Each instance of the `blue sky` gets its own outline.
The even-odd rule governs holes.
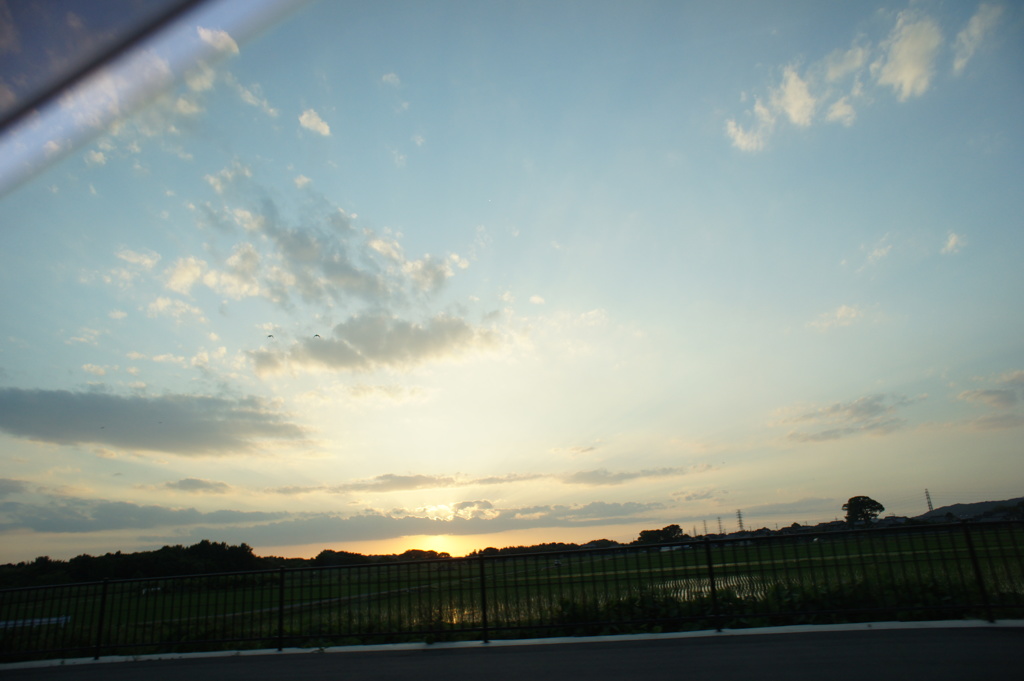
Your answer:
[[[899,515],[922,514],[926,487],[937,505],[1021,496],[1024,381],[1022,137],[1018,117],[1024,103],[1024,15],[1014,3],[935,2],[904,3],[321,3],[300,7],[267,30],[253,31],[237,3],[215,3],[127,66],[62,99],[43,121],[7,137],[0,177],[29,176],[0,199],[0,254],[4,319],[0,342],[0,561],[136,550],[203,539],[250,543],[259,554],[312,555],[324,548],[378,553],[427,547],[459,554],[483,546],[634,538],[640,530],[678,522],[687,531],[735,527],[738,508],[748,528],[833,520],[848,497],[868,494]],[[0,49],[15,56],[27,40],[13,23]],[[14,84],[0,80],[0,97],[15,98]]]

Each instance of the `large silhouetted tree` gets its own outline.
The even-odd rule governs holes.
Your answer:
[[[854,526],[862,522],[869,523],[878,517],[878,515],[885,510],[883,505],[869,497],[865,496],[856,496],[851,498],[842,506],[842,510],[846,512],[846,520],[849,526]]]
[[[679,541],[687,537],[682,531],[680,526],[676,524],[671,524],[659,530],[654,529],[650,530],[644,530],[639,533],[638,539],[633,542],[635,544],[653,544],[674,542]]]

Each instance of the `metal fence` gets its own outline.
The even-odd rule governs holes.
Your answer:
[[[1016,617],[1024,615],[1024,523],[998,522],[695,540],[657,546],[628,546],[549,553],[487,555],[465,558],[94,582],[0,591],[0,660],[298,646],[311,648],[364,643],[517,638],[860,621]]]

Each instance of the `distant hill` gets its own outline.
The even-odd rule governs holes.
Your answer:
[[[977,517],[1000,506],[1010,507],[1024,501],[1024,496],[1001,501],[989,501],[955,504],[938,508],[916,517],[916,519],[925,520],[940,519],[945,517],[947,513],[952,513],[957,519],[969,519]]]

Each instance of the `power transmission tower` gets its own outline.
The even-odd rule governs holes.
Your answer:
[[[932,502],[929,491],[926,487],[925,492],[925,498],[927,503],[928,511],[930,512],[934,510]]]
[[[745,531],[744,525],[743,522],[742,512],[741,510],[737,510],[737,520],[738,518],[739,531]]]
[[[707,535],[708,533],[707,527],[707,523],[706,519],[703,519],[704,535]]]
[[[721,518],[722,517],[718,516],[717,519],[718,520],[719,534],[724,534]]]

